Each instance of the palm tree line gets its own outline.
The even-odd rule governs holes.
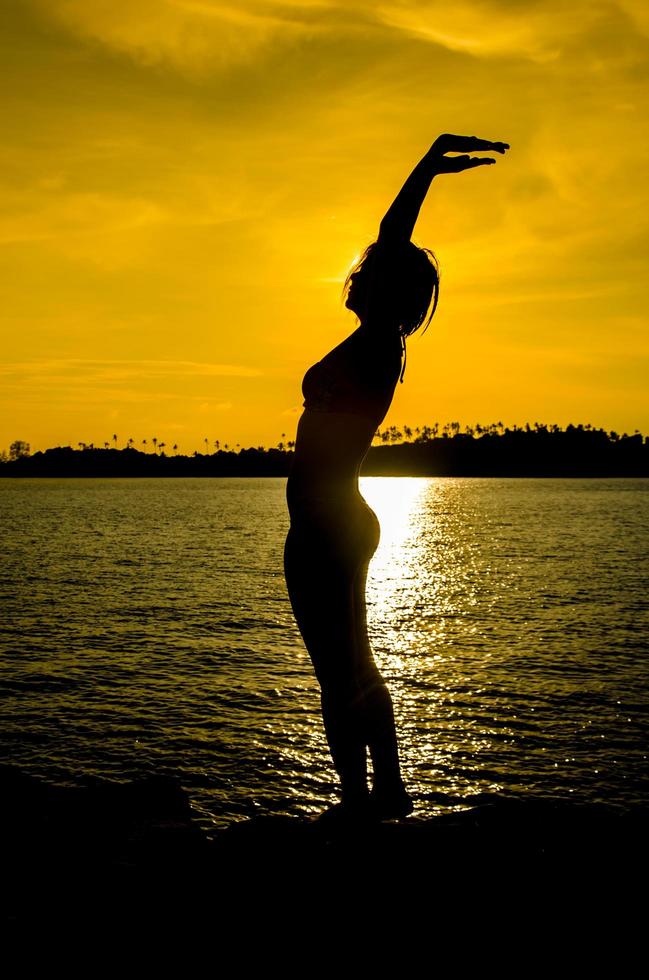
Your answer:
[[[164,441],[153,435],[150,439],[144,438],[140,441],[141,451],[147,453],[149,445],[153,447],[153,453],[157,455],[166,455],[164,450],[169,445]],[[227,443],[221,444],[220,440],[215,440],[212,444],[216,452],[223,451],[230,452],[232,447]],[[96,445],[92,442],[79,441],[77,445],[82,450],[103,448]],[[125,442],[121,449],[135,450],[137,445],[136,440],[130,436]],[[174,443],[169,448],[176,456],[181,448],[178,443]],[[118,434],[112,434],[113,449],[118,449]],[[206,436],[203,441],[205,445],[205,453],[209,454],[210,440]],[[104,441],[103,449],[107,450],[111,448],[110,441]],[[236,443],[236,449],[240,449],[240,444]],[[194,450],[192,454],[197,455],[198,450]]]
[[[565,430],[558,424],[549,424],[538,422],[526,423],[522,427],[514,423],[510,428],[500,421],[484,425],[479,423],[462,427],[458,421],[442,424],[436,422],[431,426],[411,427],[404,425],[401,429],[394,425],[378,431],[375,435],[375,440],[382,444],[431,442],[436,439],[451,439],[462,436],[470,438],[480,438],[484,436],[507,436],[521,433],[543,435],[555,435],[561,433],[594,433],[606,435],[610,441],[616,442],[621,438],[629,438],[626,433],[621,435],[614,431],[607,431],[589,424],[568,424]],[[633,435],[641,436],[640,430],[635,429]]]
[[[621,435],[614,431],[607,431],[589,424],[568,425],[565,429],[558,425],[538,422],[507,426],[501,421],[485,424],[463,425],[453,421],[413,427],[392,425],[376,431],[373,442],[377,445],[418,444],[461,438],[479,439],[483,437],[500,437],[521,434],[534,434],[538,436],[551,436],[566,432],[580,435],[590,433],[605,437],[613,443],[630,437],[625,433]],[[112,439],[103,442],[103,447],[90,442],[79,441],[77,445],[81,451],[103,449],[140,451],[158,456],[176,455],[207,456],[217,453],[239,453],[242,448],[240,442],[233,445],[205,436],[202,441],[204,448],[191,450],[183,454],[177,441],[171,445],[155,436],[142,438],[138,444],[133,437],[126,438],[120,447],[118,434],[113,432]],[[259,452],[278,451],[283,453],[294,451],[295,441],[286,439],[286,433],[282,431],[280,440],[269,450],[263,444],[252,448]],[[30,454],[29,444],[21,440],[12,443],[9,454],[2,452],[0,457],[4,460]],[[635,428],[633,435],[642,437],[640,431]]]
[[[204,445],[204,455],[210,455],[210,447],[213,447],[214,452],[238,452],[242,445],[238,442],[232,446],[227,442],[222,442],[218,439],[211,441],[208,437],[204,437],[202,441]],[[154,436],[149,439],[143,438],[140,443],[143,452],[148,452],[148,446],[153,446],[153,452],[157,455],[166,455],[164,451],[168,444]],[[286,433],[282,433],[280,439],[275,448],[281,451],[292,451],[296,443],[292,440],[286,441]],[[77,445],[82,450],[94,450],[102,447],[96,445],[92,442],[79,441]],[[136,449],[136,441],[133,437],[129,437],[121,448],[126,449]],[[180,446],[175,442],[170,448],[174,455],[179,454]],[[113,448],[118,449],[118,435],[114,433],[112,437]],[[103,446],[105,450],[111,449],[109,441],[104,441]],[[259,451],[266,451],[266,446],[260,445],[255,448]],[[199,451],[195,448],[190,454],[198,455]]]

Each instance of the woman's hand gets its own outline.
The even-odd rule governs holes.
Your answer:
[[[393,243],[402,244],[411,238],[420,208],[435,175],[443,173],[457,173],[471,168],[496,163],[493,158],[472,157],[467,154],[476,151],[491,151],[504,154],[510,145],[502,142],[493,142],[472,136],[463,136],[443,134],[435,142],[415,168],[408,178],[380,224],[379,241],[385,244]],[[452,157],[444,156],[450,152],[464,155]]]
[[[496,160],[491,157],[472,157],[465,154],[477,151],[490,151],[502,154],[509,148],[509,144],[502,142],[494,142],[471,136],[464,136],[448,134],[442,134],[432,145],[429,154],[433,159],[436,173],[458,173],[478,166],[495,164]],[[448,157],[444,155],[449,152],[464,154],[460,156]]]

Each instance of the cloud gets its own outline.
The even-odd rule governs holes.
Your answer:
[[[146,381],[198,378],[223,377],[248,378],[262,375],[262,370],[245,365],[145,359],[96,359],[63,358],[6,363],[0,366],[0,374],[4,379],[4,384],[9,384],[12,380],[23,385],[46,383],[109,385],[135,379]]]
[[[443,0],[241,0],[235,2],[216,0],[84,0],[34,0],[42,11],[75,34],[99,42],[109,48],[126,54],[144,66],[168,65],[192,74],[203,74],[253,62],[256,57],[279,44],[294,45],[329,32],[341,39],[360,30],[367,35],[381,31],[407,35],[456,51],[480,57],[517,56],[542,62],[556,58],[572,42],[620,15],[630,19],[640,32],[649,33],[649,16],[644,0],[620,0],[616,3],[598,4],[588,0],[575,0],[567,6],[562,0],[533,0],[523,3],[512,0],[461,0],[450,4]]]
[[[649,7],[645,0],[618,0],[618,6],[631,20],[637,29],[646,36],[649,36]]]
[[[169,65],[184,72],[200,74],[252,61],[261,51],[281,41],[294,42],[313,30],[310,14],[322,5],[308,2],[263,2],[259,0],[240,0],[236,3],[225,3],[216,0],[91,0],[36,0],[42,11],[77,35],[97,41],[109,48],[125,54],[145,66]]]
[[[565,46],[601,23],[606,17],[607,7],[584,0],[577,0],[567,5],[560,0],[520,3],[501,0],[472,0],[450,3],[440,0],[417,1],[409,0],[387,0],[376,5],[376,15],[384,24],[452,50],[483,57],[514,55],[542,62],[556,58]]]
[[[46,181],[41,190],[54,192],[41,196],[30,188],[20,197],[15,197],[12,201],[5,198],[5,207],[0,217],[0,245],[18,242],[41,241],[56,238],[90,234],[94,236],[117,231],[125,232],[166,222],[169,216],[159,203],[139,197],[114,194],[110,195],[97,193],[61,192],[59,183],[55,181],[48,186]]]

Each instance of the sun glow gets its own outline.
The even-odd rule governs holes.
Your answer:
[[[368,578],[367,609],[381,611],[390,608],[395,615],[412,594],[417,571],[412,565],[411,557],[416,551],[413,547],[413,537],[417,532],[416,516],[421,506],[422,497],[431,491],[431,479],[425,478],[381,477],[377,478],[367,477],[360,480],[361,491],[378,517],[381,527],[381,535],[379,547],[371,562]]]
[[[495,166],[435,180],[418,219],[413,240],[434,250],[442,268],[442,293],[433,328],[417,339],[385,424],[418,426],[453,418],[464,425],[495,418],[520,425],[541,418],[563,425],[586,421],[622,432],[647,428],[646,367],[648,185],[644,178],[649,150],[644,134],[646,19],[637,0],[608,4],[519,4],[466,0],[462,4],[293,0],[282,4],[243,0],[111,0],[35,0],[3,4],[3,172],[0,241],[2,248],[3,385],[0,394],[0,450],[20,438],[36,450],[61,445],[157,437],[191,455],[209,441],[258,447],[292,439],[302,403],[300,381],[306,368],[356,328],[353,315],[341,309],[341,284],[370,241],[404,180],[440,131],[470,133],[511,142],[511,154]],[[161,362],[183,370],[153,370]]]
[[[392,551],[402,549],[411,528],[411,518],[422,496],[430,485],[430,478],[382,477],[363,477],[360,481],[361,492],[378,517],[381,527],[381,537],[380,544],[372,564],[374,569],[393,557]]]

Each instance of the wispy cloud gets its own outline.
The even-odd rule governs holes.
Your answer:
[[[157,201],[115,194],[79,193],[62,191],[60,181],[58,186],[47,185],[25,192],[20,200],[15,198],[0,217],[0,244],[36,241],[45,241],[60,238],[72,238],[86,234],[96,236],[108,232],[126,232],[167,222],[170,218],[168,213]],[[39,195],[39,189],[48,192],[47,196]],[[8,209],[13,203],[13,211]]]
[[[376,5],[376,13],[384,24],[444,47],[476,56],[489,57],[512,55],[542,61],[553,60],[566,45],[605,19],[607,10],[604,6],[583,0],[577,0],[567,5],[560,0],[546,0],[540,3],[513,4],[504,0],[461,0],[451,3],[440,0],[387,0]]]
[[[649,31],[649,17],[643,0],[620,0],[607,4],[577,0],[567,5],[561,0],[522,4],[501,0],[460,0],[450,4],[443,0],[249,0],[136,0],[35,0],[43,12],[71,32],[125,54],[146,67],[166,65],[192,75],[202,75],[252,63],[269,49],[307,42],[320,35],[345,36],[359,29],[398,32],[451,50],[481,57],[515,56],[541,62],[550,61],[592,30],[605,29],[611,17],[620,14],[630,19],[640,31]]]
[[[50,383],[57,381],[84,384],[112,384],[137,378],[142,380],[223,377],[243,378],[260,376],[263,372],[259,369],[242,365],[183,361],[171,361],[148,359],[95,359],[63,358],[16,362],[0,363],[0,373],[6,381],[13,379],[25,382],[40,380]]]
[[[145,66],[168,65],[194,75],[248,63],[271,44],[297,40],[316,28],[311,17],[303,18],[321,5],[308,2],[263,2],[259,0],[237,0],[236,4],[215,0],[91,0],[38,0],[42,11],[73,32],[124,53]]]

